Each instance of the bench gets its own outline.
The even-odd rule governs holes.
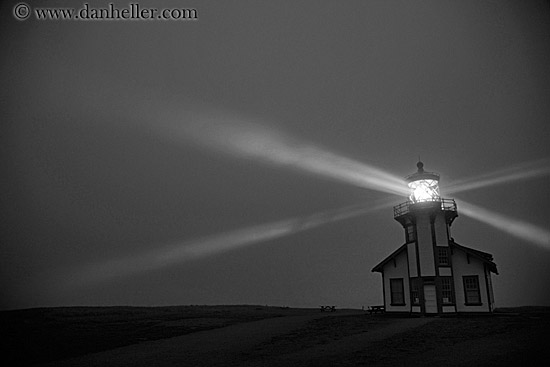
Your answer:
[[[367,310],[370,313],[368,314],[379,313],[384,313],[385,311],[385,306],[381,305],[383,306],[369,306]]]
[[[322,312],[335,312],[336,310],[336,306],[320,306],[321,313]]]

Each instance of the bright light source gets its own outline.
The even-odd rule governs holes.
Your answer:
[[[424,171],[423,167],[423,163],[419,161],[417,164],[418,171],[406,178],[410,191],[409,200],[414,203],[422,202],[441,201],[438,184],[439,182],[439,174]]]
[[[415,203],[419,202],[434,201],[439,201],[440,197],[438,181],[433,179],[424,179],[413,181],[408,183],[411,193],[409,197],[410,200]]]

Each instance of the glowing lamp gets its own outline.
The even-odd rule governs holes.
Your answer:
[[[426,202],[441,201],[438,184],[439,182],[439,174],[424,171],[422,162],[417,162],[418,172],[406,177],[410,191],[410,195],[409,198],[412,203]]]

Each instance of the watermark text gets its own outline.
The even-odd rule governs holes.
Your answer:
[[[162,9],[145,7],[138,3],[129,3],[127,7],[120,8],[111,2],[105,7],[93,7],[88,3],[84,3],[81,8],[45,7],[32,7],[22,2],[15,5],[13,9],[13,16],[17,19],[22,21],[31,18],[38,20],[60,20],[87,21],[118,20],[198,20],[198,13],[197,9],[191,8],[166,8]]]

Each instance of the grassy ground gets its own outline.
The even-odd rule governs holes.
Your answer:
[[[550,354],[548,343],[550,335],[550,308],[528,308],[512,310],[521,312],[513,313],[499,313],[492,317],[483,316],[469,317],[436,318],[434,321],[403,333],[397,334],[387,339],[370,343],[365,349],[350,355],[340,356],[330,365],[349,366],[361,365],[376,366],[503,366],[540,366],[542,360],[548,361]]]
[[[525,308],[503,309],[491,316],[471,316],[437,317],[418,327],[378,340],[365,342],[360,337],[399,320],[385,316],[348,316],[337,318],[325,318],[312,321],[307,327],[291,335],[282,336],[260,346],[246,357],[247,361],[258,361],[248,365],[278,366],[282,360],[294,366],[377,366],[381,367],[408,366],[505,366],[544,366],[550,358],[550,349],[547,344],[550,339],[550,308],[536,307],[523,307]],[[330,347],[340,341],[348,348],[341,347],[341,352],[324,352],[339,349]],[[315,349],[316,353],[303,353],[308,349]],[[289,358],[272,359],[286,354]]]
[[[550,358],[548,342],[550,335],[550,308],[527,307],[501,310],[493,316],[433,318],[429,322],[415,328],[366,343],[363,336],[403,320],[384,316],[372,316],[358,312],[354,314],[327,313],[325,317],[315,318],[297,329],[258,344],[236,358],[237,364],[258,365],[280,365],[281,361],[306,366],[353,366],[357,365],[380,366],[434,366],[444,364],[448,366],[501,366],[532,365],[538,357]],[[0,320],[4,336],[3,358],[11,366],[47,362],[152,340],[162,339],[267,318],[314,314],[321,314],[318,310],[252,306],[179,306],[146,308],[132,307],[118,307],[96,308],[91,307],[34,309],[0,312]],[[323,354],[325,349],[332,352]]]
[[[0,321],[5,338],[3,356],[13,365],[20,364],[25,365],[53,361],[61,359],[138,343],[147,340],[157,340],[227,326],[238,323],[254,321],[266,318],[296,315],[307,311],[303,310],[275,307],[245,306],[175,306],[171,307],[81,307],[41,308],[0,312]]]

